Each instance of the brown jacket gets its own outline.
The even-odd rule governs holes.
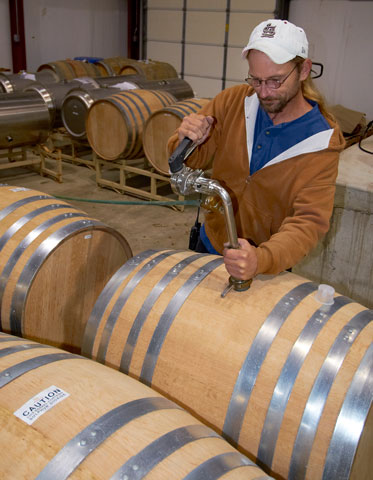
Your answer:
[[[212,178],[217,179],[230,195],[234,208],[238,237],[252,240],[257,246],[258,268],[257,273],[275,274],[295,265],[315,246],[319,240],[329,229],[329,220],[332,213],[338,165],[339,152],[345,147],[343,137],[337,125],[328,121],[332,129],[313,136],[290,149],[250,176],[248,153],[251,148],[258,102],[257,97],[251,88],[245,85],[239,85],[223,91],[201,110],[200,114],[213,116],[216,120],[210,136],[189,158],[187,163],[189,167],[206,169],[212,161]],[[224,243],[227,239],[224,216],[217,212],[207,212],[206,217],[206,232],[212,244],[217,251],[222,252]],[[176,133],[169,140],[170,153],[176,148],[178,141]],[[250,120],[245,122],[245,116]]]

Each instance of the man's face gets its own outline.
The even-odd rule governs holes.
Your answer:
[[[275,79],[281,82],[286,79],[278,89],[271,89],[262,81],[259,87],[254,87],[259,99],[260,104],[267,113],[275,114],[283,111],[286,106],[301,90],[301,82],[298,67],[294,69],[295,65],[292,61],[280,65],[273,63],[266,54],[257,50],[251,50],[248,55],[249,73],[251,77],[261,80]]]

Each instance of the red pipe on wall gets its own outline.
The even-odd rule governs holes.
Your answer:
[[[23,0],[9,0],[10,23],[11,39],[12,52],[13,72],[17,73],[21,70],[26,70],[26,52],[25,41],[24,18]]]

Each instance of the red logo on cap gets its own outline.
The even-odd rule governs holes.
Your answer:
[[[263,31],[261,37],[269,38],[273,38],[275,36],[275,32],[276,26],[272,26],[271,23],[268,23],[263,29]]]

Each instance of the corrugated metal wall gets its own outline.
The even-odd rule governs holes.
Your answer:
[[[225,88],[241,82],[247,75],[247,63],[241,60],[241,50],[247,43],[251,31],[260,22],[276,16],[282,2],[274,0],[148,0],[144,5],[144,28],[145,36],[143,46],[143,58],[167,62],[173,65],[178,72],[192,87],[197,97],[212,97]]]

